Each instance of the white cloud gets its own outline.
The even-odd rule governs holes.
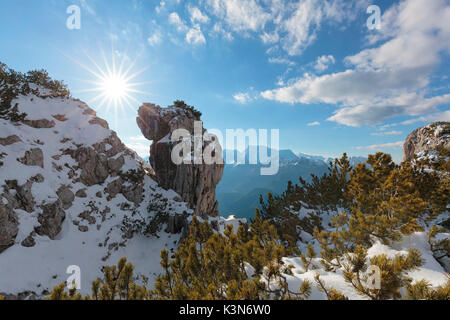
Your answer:
[[[295,55],[301,53],[304,49],[306,47],[316,39],[316,31],[320,26],[323,17],[323,13],[321,9],[321,2],[312,0],[307,0],[303,1],[299,1],[296,6],[294,13],[291,17],[284,22],[282,28],[288,35],[283,39],[282,44],[283,48],[291,55]]]
[[[377,47],[363,50],[345,60],[355,68],[341,72],[318,76],[307,75],[289,82],[285,87],[265,91],[261,94],[264,98],[289,103],[321,103],[334,104],[340,107],[328,120],[350,126],[357,126],[378,124],[398,115],[418,116],[439,112],[437,107],[450,104],[450,94],[430,97],[427,94],[431,74],[441,61],[441,54],[450,52],[450,9],[445,0],[426,1],[422,0],[409,0],[393,6],[382,16],[389,22],[380,29],[387,35],[378,39],[388,39]],[[298,33],[299,44],[309,38],[304,32],[304,38]],[[303,17],[303,19],[313,19],[313,17]]]
[[[162,41],[162,37],[160,32],[155,32],[154,34],[147,39],[148,43],[152,46],[155,46],[161,43]]]
[[[188,31],[185,38],[187,43],[197,45],[205,44],[206,42],[206,40],[203,34],[199,25],[196,25],[191,28]]]
[[[155,8],[156,13],[158,13],[158,14],[164,10],[165,9],[165,5],[166,5],[165,1],[161,1],[158,7],[157,5]]]
[[[142,135],[137,136],[129,137],[128,139],[132,141],[143,141],[145,142],[150,141]]]
[[[238,93],[234,95],[233,94],[233,98],[238,102],[242,104],[245,104],[251,101],[252,99],[248,93]]]
[[[272,57],[268,59],[269,63],[276,64],[285,64],[291,66],[297,65],[296,64],[296,63],[288,59],[282,58],[278,58]]]
[[[404,133],[402,131],[398,131],[392,130],[394,131],[390,131],[376,132],[370,134],[373,136],[381,136],[396,135],[400,135]]]
[[[179,13],[173,12],[169,14],[169,23],[176,26],[178,31],[180,32],[188,30],[187,29],[187,27],[178,14]]]
[[[201,12],[199,8],[189,6],[188,8],[190,15],[191,22],[193,23],[193,24],[197,22],[200,23],[208,23],[210,19],[209,18],[209,17]]]
[[[263,33],[260,37],[264,44],[273,44],[278,42],[280,38],[278,33],[276,32],[271,33],[263,32]]]
[[[377,144],[366,146],[359,146],[355,148],[359,150],[360,150],[364,149],[382,151],[380,150],[387,149],[395,149],[402,148],[404,143],[403,141],[397,141],[399,142],[394,142],[382,144]]]
[[[316,71],[321,72],[325,71],[331,64],[335,64],[335,58],[332,56],[334,55],[323,55],[319,57],[318,56],[316,63],[314,67]]]
[[[307,126],[319,126],[320,124],[320,122],[316,121],[313,122],[309,123],[308,122]]]
[[[421,122],[426,122],[445,121],[450,122],[450,110],[446,110],[448,111],[437,112],[433,113],[423,116],[410,119],[397,123],[388,124],[380,127],[380,130],[385,130],[389,128],[404,125],[409,125]]]
[[[252,0],[206,0],[209,7],[216,16],[225,21],[230,28],[235,31],[257,31],[262,29],[272,16],[264,10],[258,3],[258,1]]]
[[[260,97],[260,94],[259,93],[255,91],[254,87],[251,87],[246,90],[247,91],[237,93],[233,95],[234,100],[241,104],[247,104],[256,100]]]
[[[234,38],[232,34],[224,29],[220,23],[215,23],[212,30],[212,34],[219,35],[221,35],[223,39],[224,39],[228,41],[232,41]]]

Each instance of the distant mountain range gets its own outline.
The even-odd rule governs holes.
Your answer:
[[[297,184],[300,177],[307,181],[311,181],[311,173],[320,176],[327,172],[329,162],[335,159],[301,153],[295,153],[290,149],[279,150],[280,167],[278,174],[271,176],[261,176],[260,169],[266,165],[258,164],[249,164],[249,149],[247,148],[244,154],[235,151],[234,156],[237,161],[239,155],[244,155],[245,163],[233,164],[226,164],[221,182],[216,186],[216,197],[219,203],[219,211],[222,216],[227,216],[234,213],[237,217],[252,218],[256,208],[260,206],[259,202],[260,194],[267,198],[267,193],[280,194],[285,190],[289,180]],[[348,157],[352,166],[366,161],[366,157]],[[224,158],[226,161],[226,154],[227,150],[224,150]],[[268,149],[268,155],[272,154],[272,150]],[[148,157],[144,159],[148,162]]]
[[[264,165],[256,164],[248,164],[249,154],[249,148],[245,153],[246,164],[226,164],[223,176],[221,181],[216,188],[216,197],[219,202],[219,211],[222,216],[227,216],[230,214],[234,214],[239,217],[252,218],[256,207],[259,207],[259,196],[262,194],[265,198],[268,192],[275,194],[279,194],[286,190],[288,180],[296,184],[301,177],[307,181],[311,181],[311,174],[322,175],[328,171],[328,162],[335,159],[301,153],[295,154],[291,149],[279,150],[280,166],[278,174],[271,176],[262,176],[259,169]],[[350,161],[353,166],[360,162],[366,161],[365,157],[350,157]]]

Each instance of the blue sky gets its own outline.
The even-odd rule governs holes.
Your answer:
[[[431,121],[450,120],[450,22],[450,3],[446,0],[372,0],[326,0],[205,0],[197,1],[167,0],[163,1],[79,0],[1,0],[0,5],[0,22],[1,38],[0,61],[19,71],[45,68],[53,78],[62,79],[68,84],[73,96],[88,102],[118,133],[122,140],[142,154],[147,154],[148,143],[142,140],[134,119],[141,102],[152,102],[165,107],[178,98],[202,110],[205,128],[221,129],[280,129],[280,147],[304,153],[333,156],[346,152],[352,155],[364,155],[378,151],[390,152],[398,162],[402,156],[402,142],[410,131]],[[110,66],[114,60],[138,74],[129,82],[138,83],[129,106],[117,110],[94,99],[98,93],[88,91],[98,79],[88,70],[105,69],[105,59]],[[378,5],[381,10],[381,29],[368,30],[366,22],[370,15],[365,12],[369,5]],[[66,8],[76,4],[81,10],[81,29],[68,30]]]

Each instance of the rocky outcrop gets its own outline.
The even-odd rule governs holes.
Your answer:
[[[10,206],[15,209],[21,209],[28,212],[28,213],[32,213],[35,207],[35,200],[32,191],[33,179],[39,176],[36,176],[27,181],[25,184],[21,185],[18,184],[17,180],[8,180],[3,187],[4,191],[3,196]]]
[[[135,263],[139,273],[150,279],[159,271],[159,265],[153,263],[158,257],[161,247],[173,251],[180,239],[180,234],[160,236],[167,228],[168,232],[187,232],[187,220],[192,211],[174,192],[164,190],[154,180],[150,166],[135,152],[124,145],[115,132],[109,129],[108,124],[83,102],[66,95],[55,98],[52,91],[57,82],[49,83],[50,89],[40,83],[49,79],[45,73],[26,77],[14,72],[9,83],[0,82],[0,95],[6,92],[8,99],[13,98],[12,109],[0,115],[0,293],[6,299],[45,298],[54,286],[67,279],[67,266],[75,264],[85,265],[87,276],[83,288],[100,276],[103,266],[116,264],[125,251],[133,253],[140,258]],[[164,203],[164,211],[161,215],[154,202]],[[9,94],[11,86],[17,86],[17,93],[15,97]],[[1,65],[2,81],[5,75]],[[83,252],[74,258],[74,252]]]
[[[23,120],[22,122],[26,125],[30,126],[30,127],[38,129],[43,128],[52,128],[55,126],[55,122],[52,120],[42,119],[38,119],[40,120]]]
[[[98,117],[94,117],[88,122],[91,124],[97,124],[101,126],[106,129],[110,129],[109,128],[107,121]]]
[[[24,157],[20,158],[18,161],[28,166],[38,166],[42,168],[44,167],[44,158],[42,150],[39,148],[33,148],[33,149],[26,151]]]
[[[128,183],[121,178],[119,178],[108,184],[108,185],[104,190],[108,195],[107,199],[108,201],[116,197],[117,194],[121,193],[128,201],[132,202],[136,205],[142,202],[144,194],[144,188],[142,187],[142,183]]]
[[[215,198],[215,189],[222,177],[224,165],[219,160],[214,164],[196,164],[192,163],[188,164],[184,163],[178,165],[173,162],[171,157],[175,144],[171,140],[172,133],[177,129],[184,129],[194,137],[195,121],[200,121],[200,115],[192,108],[182,103],[175,106],[171,106],[167,108],[162,108],[153,104],[145,104],[139,109],[137,123],[143,134],[146,138],[153,141],[150,150],[150,162],[155,174],[156,179],[159,185],[166,189],[171,189],[178,193],[182,198],[194,211],[195,215],[204,216],[217,216],[218,212],[217,208],[218,204]],[[209,144],[209,142],[203,142],[202,153]],[[218,153],[221,157],[222,154],[220,146],[218,146]],[[202,127],[201,132],[206,132]]]
[[[42,213],[38,215],[38,220],[41,226],[36,227],[36,231],[40,236],[47,235],[50,239],[54,240],[61,230],[62,226],[62,222],[64,221],[66,215],[63,209],[63,206],[60,200],[59,200],[54,203],[42,206]]]
[[[176,234],[182,232],[182,238],[186,237],[188,233],[189,228],[188,227],[189,223],[186,215],[172,215],[174,216],[169,216],[167,222],[167,227],[165,231],[172,234]]]
[[[13,135],[5,138],[0,138],[0,145],[4,146],[8,146],[21,141],[21,140],[17,135]]]
[[[62,204],[63,208],[63,209],[67,209],[71,207],[74,200],[75,200],[75,196],[74,194],[68,186],[61,186],[56,193],[57,193],[58,197]]]
[[[404,144],[403,153],[403,161],[411,161],[420,153],[434,151],[440,154],[445,153],[450,156],[450,122],[436,122],[417,129],[409,134]]]
[[[0,253],[8,248],[13,245],[18,232],[19,221],[17,215],[11,207],[3,204],[3,200],[0,196]]]
[[[75,149],[69,149],[64,152],[69,155],[78,162],[78,168],[81,169],[80,181],[87,186],[92,186],[98,184],[102,184],[108,176],[117,176],[119,173],[124,163],[123,155],[117,158],[114,157],[119,153],[122,152],[126,149],[124,145],[117,136],[114,131],[108,138],[99,143],[94,144],[92,147],[82,147]]]

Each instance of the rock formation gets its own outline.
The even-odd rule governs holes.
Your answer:
[[[428,153],[432,151],[442,155],[450,156],[450,122],[436,122],[417,129],[409,134],[404,144],[403,153],[403,161],[412,161],[419,153]]]
[[[0,91],[0,130],[0,295],[13,299],[36,297],[41,299],[56,285],[67,280],[66,267],[76,264],[80,266],[86,276],[82,277],[83,294],[90,293],[90,283],[101,275],[102,266],[116,264],[121,257],[126,256],[135,264],[137,272],[150,278],[159,271],[159,254],[162,247],[173,251],[187,226],[187,218],[193,213],[175,192],[162,189],[152,178],[150,166],[135,153],[124,145],[114,131],[110,130],[106,121],[97,117],[96,113],[83,102],[73,98],[67,93],[56,95],[41,82],[34,84],[32,78],[15,73],[11,77],[0,64]],[[11,87],[17,89],[10,92]]]
[[[173,162],[171,156],[175,143],[171,142],[172,133],[177,129],[185,129],[194,137],[194,123],[200,120],[200,115],[192,108],[179,101],[174,105],[167,108],[162,108],[153,104],[144,104],[139,110],[137,119],[137,123],[146,138],[153,141],[150,150],[150,163],[155,173],[155,177],[159,185],[166,189],[171,189],[178,193],[182,198],[194,211],[195,215],[202,216],[217,216],[218,212],[217,208],[218,204],[215,198],[215,189],[222,177],[224,167],[222,159],[214,164],[194,164],[193,162],[190,164],[183,163],[178,165]],[[222,157],[222,150],[217,142],[217,151]],[[208,142],[203,142],[202,153],[209,144]],[[202,128],[202,132],[206,131]]]
[[[17,215],[10,206],[0,204],[0,253],[9,247],[13,245],[19,229],[18,228],[19,223]]]

